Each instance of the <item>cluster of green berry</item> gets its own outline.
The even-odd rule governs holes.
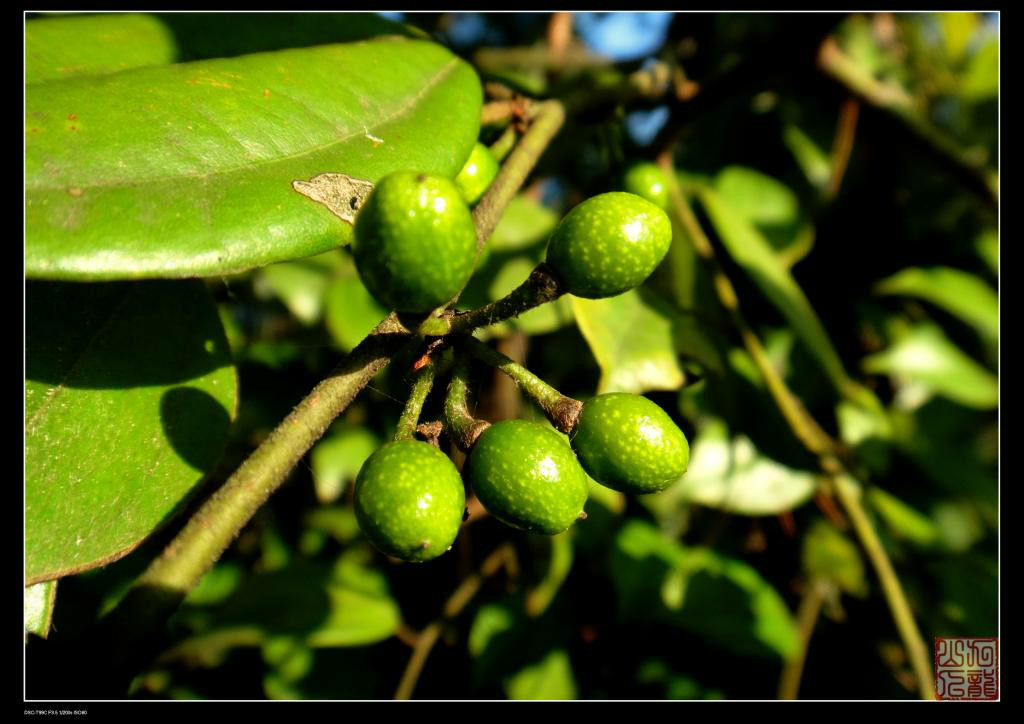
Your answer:
[[[408,561],[427,561],[449,550],[464,519],[466,481],[488,513],[507,524],[526,531],[550,535],[561,533],[581,517],[591,479],[615,490],[643,494],[661,491],[685,473],[689,458],[688,440],[666,412],[643,396],[610,392],[583,403],[569,430],[569,441],[545,423],[508,419],[488,426],[471,442],[461,475],[450,458],[428,442],[400,438],[380,448],[366,460],[355,481],[355,509],[360,526],[373,545],[386,554]],[[357,216],[352,251],[362,282],[377,299],[399,312],[427,313],[450,303],[472,277],[477,255],[477,237],[469,206],[478,200],[498,172],[498,163],[479,143],[456,182],[422,173],[400,172],[381,179]],[[550,237],[546,260],[565,292],[589,299],[618,295],[642,283],[667,254],[672,234],[668,217],[660,206],[633,193],[609,192],[591,198],[576,206],[560,221]]]

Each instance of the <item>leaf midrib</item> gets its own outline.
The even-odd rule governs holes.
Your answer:
[[[144,179],[104,182],[97,182],[76,185],[82,190],[93,189],[121,188],[163,183],[169,181],[206,179],[275,164],[310,155],[314,155],[324,150],[366,134],[372,130],[378,130],[407,114],[426,95],[452,73],[459,63],[459,58],[453,57],[432,76],[417,93],[407,99],[390,114],[372,125],[338,138],[333,139],[327,143],[305,149],[300,152],[259,160],[251,161],[211,171],[196,173],[172,174],[150,177]],[[51,185],[47,183],[33,184],[27,180],[26,185],[26,192],[39,191],[63,191],[66,185]]]

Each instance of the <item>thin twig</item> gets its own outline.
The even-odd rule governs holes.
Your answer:
[[[565,119],[565,110],[560,102],[548,100],[536,105],[536,113],[529,128],[509,155],[486,193],[473,210],[473,218],[477,229],[478,249],[482,248],[490,237],[507,205],[517,193],[551,141],[561,128]]]
[[[785,664],[781,677],[778,692],[778,699],[785,700],[794,700],[798,698],[799,689],[810,640],[817,622],[823,601],[828,588],[827,582],[817,579],[809,584],[801,599],[797,613],[797,623],[801,638],[801,646],[799,655]]]
[[[821,468],[834,483],[836,495],[851,519],[860,542],[867,552],[881,583],[887,602],[916,674],[921,697],[925,699],[934,698],[933,683],[928,652],[915,621],[901,584],[874,528],[863,509],[851,483],[843,483],[848,474],[847,467],[839,456],[840,447],[821,427],[792,392],[772,364],[759,339],[743,318],[735,290],[715,257],[713,247],[701,228],[680,189],[672,166],[670,153],[664,153],[659,161],[666,170],[672,212],[684,227],[696,251],[710,266],[715,289],[721,303],[727,309],[771,396],[795,435],[810,453],[817,457]]]
[[[826,198],[834,199],[838,194],[852,151],[859,112],[859,102],[853,98],[848,98],[842,104],[832,151],[832,166],[830,178],[826,192]]]
[[[417,637],[413,650],[396,691],[394,698],[398,700],[410,699],[428,656],[440,636],[446,622],[456,617],[477,593],[485,580],[496,573],[504,562],[508,560],[511,550],[511,543],[503,543],[483,561],[478,571],[465,578],[451,595],[444,605],[441,617],[423,629]]]
[[[583,403],[578,400],[566,396],[518,363],[471,336],[464,343],[464,349],[473,356],[509,376],[522,389],[524,393],[538,404],[555,427],[566,434],[571,434],[582,411]]]
[[[965,149],[953,138],[929,122],[923,114],[915,108],[913,101],[900,87],[878,80],[864,70],[841,50],[834,37],[828,36],[820,46],[817,63],[825,73],[870,105],[897,119],[918,138],[933,155],[982,194],[988,202],[997,205],[999,200],[998,173],[988,167],[983,156]]]

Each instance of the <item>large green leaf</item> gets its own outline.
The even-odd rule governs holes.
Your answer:
[[[598,393],[617,391],[640,393],[651,390],[675,390],[683,384],[684,376],[678,360],[673,334],[674,314],[651,296],[642,296],[638,290],[631,290],[612,298],[593,300],[571,297],[573,310],[578,325],[601,369]]]
[[[854,388],[832,343],[809,301],[780,258],[768,242],[749,220],[737,212],[717,193],[705,184],[697,188],[701,201],[730,256],[742,267],[769,300],[783,314],[839,391],[847,395]]]
[[[459,171],[478,134],[482,91],[473,69],[436,43],[392,37],[360,42],[136,69],[117,73],[30,84],[26,89],[26,275],[34,277],[75,280],[220,275],[325,251],[351,240],[352,199],[366,194],[370,183],[395,170],[410,169],[452,177]]]
[[[26,582],[40,581],[102,565],[127,553],[172,514],[186,496],[219,459],[236,409],[237,383],[228,348],[215,308],[202,282],[192,281],[94,284],[28,282],[26,289],[26,352],[25,527]]]
[[[795,623],[781,596],[755,569],[740,561],[723,556],[710,549],[684,547],[647,522],[633,518],[624,525],[616,539],[611,561],[611,574],[617,590],[620,612],[627,620],[660,621],[680,626],[740,653],[773,656],[789,659],[797,655],[800,649],[800,636]]]
[[[120,71],[133,68],[171,63],[177,59],[177,47],[172,33],[164,24],[152,16],[137,14],[104,14],[100,15],[75,15],[39,18],[28,21],[25,26],[25,82],[29,83]]]
[[[970,407],[989,409],[998,406],[998,378],[963,352],[946,336],[939,326],[929,323],[922,323],[915,326],[903,337],[886,349],[864,359],[863,366],[868,373],[888,374],[906,381],[923,385],[933,392]]]
[[[879,282],[876,286],[876,291],[881,294],[913,296],[927,301],[955,315],[990,339],[998,337],[998,298],[996,292],[982,279],[958,269],[946,267],[918,268],[912,267],[903,270]]]

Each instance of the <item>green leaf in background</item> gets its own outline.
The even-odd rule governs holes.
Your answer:
[[[333,339],[343,351],[350,351],[390,312],[370,294],[362,283],[350,258],[344,257],[345,267],[329,282],[323,299],[325,324]]]
[[[779,593],[753,567],[705,548],[688,548],[667,537],[649,523],[631,518],[623,527],[616,538],[611,561],[611,575],[616,588],[620,614],[628,620],[659,621],[680,626],[738,653],[787,659],[798,655],[801,645],[795,622]]]
[[[597,390],[598,394],[615,391],[637,393],[653,390],[676,390],[685,382],[673,339],[673,314],[651,296],[644,296],[636,289],[611,298],[595,300],[570,297],[577,324],[601,369],[601,376]]]
[[[24,627],[26,642],[28,634],[32,633],[43,638],[47,637],[50,629],[56,597],[57,581],[51,580],[28,586],[24,588]]]
[[[391,38],[136,69],[112,74],[26,85],[26,274],[30,277],[78,280],[219,275],[319,253],[350,241],[352,227],[314,197],[326,199],[344,216],[343,181],[350,177],[372,182],[393,171],[411,168],[452,178],[459,171],[478,135],[482,91],[474,70],[438,44]]]
[[[960,95],[966,100],[977,102],[998,97],[999,87],[999,43],[997,35],[988,39],[971,57],[962,77],[960,89]]]
[[[673,671],[665,660],[658,658],[646,660],[642,662],[636,673],[637,682],[643,684],[661,684],[664,688],[664,698],[670,700],[684,700],[705,699],[720,700],[725,698],[724,692],[717,689],[706,689],[690,676],[678,674]]]
[[[333,426],[328,434],[315,444],[311,453],[312,472],[318,501],[323,504],[329,504],[339,499],[344,492],[349,482],[353,481],[365,461],[383,442],[378,436],[365,426],[342,424]]]
[[[730,166],[721,170],[714,179],[714,188],[727,205],[756,227],[771,246],[777,250],[779,260],[786,269],[790,267],[809,253],[814,244],[814,228],[809,222],[801,222],[799,204],[796,194],[777,180],[748,167]]]
[[[472,657],[478,658],[484,654],[489,644],[498,636],[513,629],[517,620],[517,614],[511,607],[501,604],[484,604],[478,611],[470,630],[467,643],[467,648]]]
[[[172,63],[177,59],[177,48],[172,32],[158,19],[147,14],[113,14],[47,17],[28,20],[25,25],[25,84],[64,79],[80,76],[109,73],[134,68]]]
[[[865,576],[864,564],[857,546],[830,523],[819,519],[812,526],[804,537],[802,558],[804,570],[810,580],[823,579],[835,583],[842,591],[858,597],[865,597],[868,592],[868,585]]]
[[[729,166],[719,171],[714,180],[714,188],[718,195],[737,213],[756,225],[786,225],[791,223],[798,217],[799,207],[796,195],[787,187],[776,179],[750,168],[739,166]]]
[[[228,562],[218,562],[202,577],[196,587],[190,591],[182,604],[188,606],[207,606],[219,604],[234,592],[242,581],[244,574],[239,564]]]
[[[508,679],[505,685],[508,698],[514,700],[564,700],[576,698],[577,690],[570,659],[565,649],[552,649],[541,661],[526,667]]]
[[[487,329],[489,333],[501,335],[516,330],[532,335],[546,334],[571,324],[574,320],[572,304],[569,296],[565,295],[554,301],[531,309],[517,317]],[[537,260],[527,255],[517,255],[502,263],[489,288],[489,301],[495,301],[504,297],[525,281],[537,264]]]
[[[239,646],[263,646],[276,639],[287,638],[311,648],[361,646],[385,640],[393,635],[401,620],[399,608],[390,595],[385,574],[364,564],[356,551],[341,558],[333,570],[305,562],[298,562],[271,572],[252,574],[220,605],[201,624],[193,634],[175,647],[174,657],[216,665],[230,649]]]
[[[981,21],[980,14],[971,12],[944,12],[936,15],[940,23],[947,57],[952,64],[958,63],[965,54],[969,43],[976,32]]]
[[[319,320],[323,312],[324,297],[333,273],[344,266],[345,259],[334,251],[292,262],[284,262],[267,266],[257,271],[253,284],[258,296],[265,289],[281,299],[290,312],[305,325],[313,325]]]
[[[874,486],[867,491],[866,498],[870,505],[882,518],[896,537],[906,539],[919,546],[927,547],[935,545],[940,539],[940,532],[934,521],[893,495]]]
[[[319,507],[310,512],[306,518],[306,523],[310,529],[327,534],[343,544],[347,544],[362,535],[352,506],[345,505],[330,507]]]
[[[955,268],[943,267],[919,268],[911,266],[877,283],[875,290],[878,294],[911,296],[925,300],[958,317],[987,338],[994,340],[998,337],[998,298],[996,292],[983,280],[973,275]]]
[[[475,308],[501,298],[524,282],[538,263],[542,260],[548,236],[559,220],[555,212],[529,197],[520,194],[512,199],[485,248],[485,255],[478,260],[476,272],[459,299],[458,308],[464,310]],[[573,320],[572,306],[568,297],[564,296],[552,302],[532,309],[516,318],[487,328],[485,337],[504,337],[517,330],[532,335],[546,334],[571,324]]]
[[[923,385],[931,391],[967,406],[982,409],[992,409],[998,405],[998,378],[969,357],[950,341],[940,327],[929,322],[913,325],[909,332],[886,349],[863,359],[863,368],[869,373],[884,374]]]
[[[491,252],[521,251],[545,241],[558,222],[558,216],[554,211],[532,199],[523,195],[518,195],[511,200],[488,242]]]
[[[990,229],[981,233],[978,237],[975,243],[975,249],[977,253],[986,264],[994,275],[998,275],[999,271],[999,242],[998,231]]]
[[[811,304],[778,255],[752,224],[734,210],[717,192],[703,185],[699,190],[700,199],[728,253],[745,271],[773,305],[782,313],[841,394],[848,395],[855,386],[846,373],[841,360]]]
[[[129,552],[175,512],[184,499],[220,458],[237,405],[237,381],[228,346],[213,302],[201,281],[87,284],[29,282],[26,286],[26,322],[25,557],[27,582],[41,581],[103,565]]]
[[[730,439],[726,426],[721,421],[709,421],[693,442],[688,472],[665,494],[671,497],[742,515],[760,516],[778,514],[800,506],[812,496],[817,486],[817,480],[813,474],[785,466],[759,453],[748,437],[740,435]]]
[[[798,126],[792,123],[787,123],[783,131],[783,141],[792,154],[811,185],[820,191],[824,191],[827,187],[832,174],[832,162],[829,154],[824,150]]]

